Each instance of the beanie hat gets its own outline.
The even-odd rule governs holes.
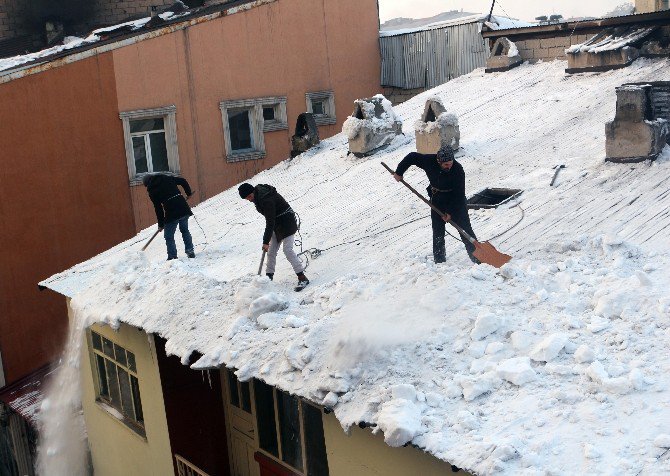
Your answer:
[[[255,191],[254,186],[248,183],[243,183],[238,187],[238,191],[241,198],[245,198]]]
[[[454,160],[454,153],[452,147],[447,144],[442,145],[437,153],[437,162],[439,163],[446,162]]]

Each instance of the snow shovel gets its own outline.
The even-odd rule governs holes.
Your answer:
[[[512,256],[499,252],[490,242],[478,242],[453,221],[449,219],[445,220],[452,226],[475,247],[473,256],[483,263],[499,268],[511,260]],[[401,178],[400,182],[402,183],[444,219],[445,214]],[[380,162],[391,174],[395,173],[385,162]]]
[[[260,276],[262,271],[263,264],[267,253],[265,250],[263,250],[261,259],[258,271],[258,275]]]
[[[154,238],[163,230],[159,228],[152,236],[142,248],[141,250],[142,252],[146,250],[146,249],[149,245],[154,239]]]

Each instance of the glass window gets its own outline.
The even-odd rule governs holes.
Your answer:
[[[133,148],[133,153],[136,173],[146,173],[149,171],[148,167],[147,154],[145,140],[145,136],[138,136],[132,138]]]
[[[312,104],[312,110],[313,114],[318,115],[324,115],[325,113],[324,101],[313,101]]]
[[[284,392],[278,391],[276,395],[277,399],[277,406],[279,417],[282,454],[282,461],[299,470],[303,469],[300,424],[298,405],[298,400],[294,397]]]
[[[232,109],[228,114],[230,133],[231,147],[233,151],[251,149],[252,147],[251,129],[250,120],[249,109],[239,110]]]
[[[165,137],[165,133],[161,132],[162,133],[155,133],[149,134],[149,138],[152,162],[152,172],[169,171],[168,157]]]
[[[307,474],[310,476],[329,476],[325,440],[323,429],[322,414],[321,410],[305,402],[301,402],[302,407],[304,436],[307,467]]]
[[[263,117],[265,121],[274,120],[275,118],[275,108],[272,106],[265,106],[267,107],[263,107]]]
[[[278,458],[278,443],[276,429],[273,388],[258,380],[254,380],[254,390],[256,409],[257,426],[258,426],[260,448],[272,455]]]
[[[149,118],[151,119],[130,120],[130,132],[133,133],[153,131],[160,130],[164,130],[164,118]]]
[[[241,382],[240,385],[241,404],[241,408],[246,412],[251,413],[251,405],[250,386],[249,382]]]
[[[236,377],[232,371],[228,371],[228,379],[230,394],[230,403],[234,406],[240,408],[240,401],[238,387],[237,383],[238,381]]]
[[[137,376],[132,374],[136,371],[135,355],[121,346],[101,336],[95,332],[91,330],[92,353],[93,351],[98,384],[98,392],[97,397],[120,412],[127,421],[143,424],[143,415],[138,381]],[[130,426],[138,431],[136,426]]]

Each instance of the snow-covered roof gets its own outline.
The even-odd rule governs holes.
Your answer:
[[[530,23],[519,20],[501,16],[495,15],[488,21],[488,14],[475,14],[449,20],[441,21],[418,27],[392,30],[386,30],[380,31],[380,37],[394,36],[422,31],[442,28],[473,23],[482,23],[486,22],[490,29],[504,29],[530,26],[535,25]]]
[[[364,421],[382,430],[390,446],[410,442],[444,460],[478,474],[661,474],[670,472],[670,296],[670,253],[667,240],[670,223],[670,149],[654,162],[624,165],[604,162],[605,122],[614,118],[617,85],[667,79],[669,59],[639,59],[629,67],[597,74],[565,75],[565,61],[526,64],[505,73],[486,74],[479,69],[411,99],[395,108],[406,129],[386,150],[364,160],[347,156],[347,138],[339,133],[308,152],[254,176],[249,182],[274,184],[301,217],[303,247],[325,250],[305,271],[312,282],[302,293],[292,292],[296,277],[281,255],[274,282],[254,276],[259,263],[264,219],[232,188],[195,207],[191,227],[198,257],[166,262],[164,244],[156,239],[145,253],[138,251],[156,227],[40,284],[71,297],[77,318],[116,326],[123,322],[167,338],[167,351],[187,361],[194,350],[203,355],[192,368],[231,367],[242,381],[253,377],[333,409],[343,428]],[[447,237],[447,263],[436,265],[432,261],[430,221],[427,208],[382,168],[381,160],[393,167],[415,147],[413,124],[421,115],[426,99],[436,95],[459,119],[462,149],[456,154],[466,173],[468,196],[487,187],[523,188],[520,198],[497,209],[470,211],[474,230],[482,241],[500,234],[492,243],[514,259],[501,269],[470,264],[461,242]],[[420,191],[428,184],[423,172],[412,167],[404,177]],[[564,164],[553,187],[548,186],[557,164]]]
[[[628,28],[624,33],[618,33],[616,29],[604,32],[591,38],[584,43],[573,45],[565,50],[566,54],[574,54],[587,52],[590,53],[599,53],[609,51],[613,51],[634,44],[650,35],[655,29],[653,26],[646,28]]]

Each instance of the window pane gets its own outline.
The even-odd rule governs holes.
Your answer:
[[[92,344],[94,349],[101,351],[102,351],[102,340],[100,335],[94,332],[91,332]]]
[[[154,172],[163,171],[169,171],[166,143],[165,137],[165,133],[154,133],[149,135],[150,144],[153,169]]]
[[[274,120],[275,118],[275,110],[273,106],[268,106],[270,107],[263,107],[263,117],[265,121]]]
[[[116,344],[114,344],[115,356],[116,361],[120,364],[124,366],[127,366],[126,353],[125,349],[124,349]]]
[[[113,359],[114,357],[114,352],[113,343],[109,340],[105,338],[103,338],[103,351],[105,354]]]
[[[131,371],[136,372],[136,368],[135,357],[133,353],[129,351],[126,351],[127,357],[128,367]]]
[[[145,136],[141,136],[132,138],[133,146],[133,154],[135,165],[136,173],[144,173],[148,172],[147,156],[146,152],[145,143]]]
[[[127,372],[121,368],[117,367],[120,388],[122,407],[122,412],[124,416],[134,419],[134,415],[133,402],[129,376]]]
[[[248,149],[252,149],[251,133],[249,113],[249,110],[232,110],[228,112],[231,144],[232,151]]]
[[[105,366],[105,359],[99,355],[96,355],[96,360],[98,372],[98,380],[100,391],[100,396],[109,397],[109,390],[106,371]]]
[[[117,371],[117,366],[112,362],[106,359],[105,360],[105,364],[108,382],[109,393],[109,397],[111,401],[112,406],[120,410],[122,409],[121,403],[121,399],[118,380]]]
[[[245,412],[251,413],[251,406],[250,387],[249,382],[244,382],[240,384],[241,396],[241,407]]]
[[[325,110],[323,101],[313,101],[312,104],[312,110],[313,114],[318,115],[323,115],[325,114]]]
[[[144,423],[143,417],[143,413],[140,396],[138,379],[133,376],[130,376],[132,391],[133,400],[135,409],[135,420],[140,423]]]
[[[298,400],[294,397],[286,393],[277,391],[277,405],[279,416],[280,432],[282,452],[282,460],[291,466],[302,471],[302,454],[298,405]]]
[[[164,118],[153,118],[151,119],[147,119],[133,120],[129,121],[130,129],[130,133],[145,132],[155,130],[164,130]]]
[[[322,420],[322,414],[321,410],[307,403],[301,402],[303,417],[303,426],[306,456],[307,466],[307,476],[328,476],[328,466]]]
[[[234,406],[240,408],[240,400],[239,396],[237,383],[238,381],[236,377],[232,371],[227,371],[228,377],[228,381],[230,392],[230,403]]]
[[[278,446],[276,430],[273,391],[271,387],[258,380],[254,380],[254,391],[256,411],[257,423],[259,434],[259,447],[278,458]]]

